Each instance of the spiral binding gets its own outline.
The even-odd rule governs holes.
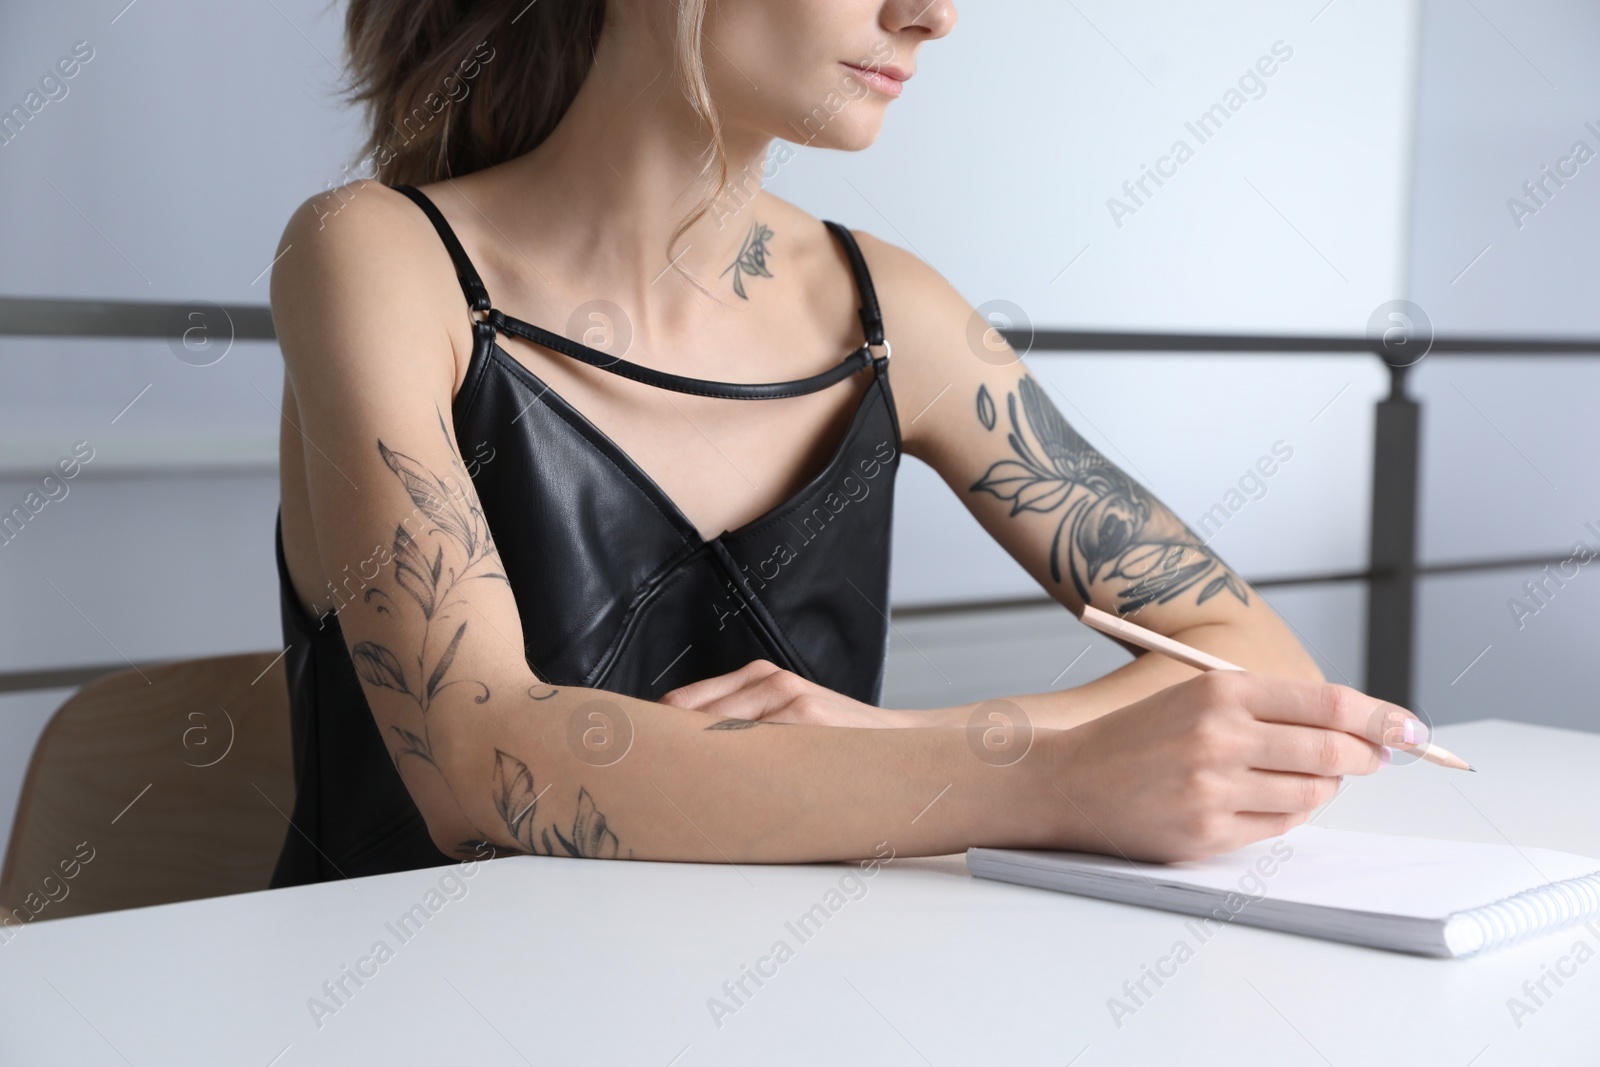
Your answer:
[[[1600,872],[1556,882],[1521,892],[1492,904],[1451,914],[1446,921],[1446,939],[1457,956],[1468,956],[1506,946],[1534,935],[1559,930],[1600,916]],[[1458,938],[1457,923],[1469,924],[1479,938]]]

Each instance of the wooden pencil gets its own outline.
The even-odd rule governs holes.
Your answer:
[[[1108,636],[1122,640],[1144,649],[1162,654],[1200,670],[1244,670],[1235,664],[1092,606],[1085,606],[1079,619],[1086,625]],[[1474,771],[1470,764],[1436,744],[1426,742],[1419,744],[1390,746],[1412,751],[1424,759],[1447,768]]]

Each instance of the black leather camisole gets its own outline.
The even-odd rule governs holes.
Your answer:
[[[889,347],[865,259],[846,227],[825,221],[847,255],[858,290],[864,343],[834,367],[808,378],[776,383],[725,383],[677,376],[628,362],[495,310],[479,276],[444,217],[420,190],[396,186],[426,213],[450,253],[474,319],[475,345],[451,414],[461,455],[478,459],[471,476],[522,618],[526,661],[539,677],[556,686],[587,687],[652,700],[675,688],[764,658],[853,699],[877,704],[887,651],[891,512],[902,439],[888,380]],[[796,494],[757,518],[707,541],[653,480],[607,436],[499,345],[503,331],[602,369],[669,390],[728,399],[771,399],[808,394],[869,370],[873,376],[836,451],[822,470]],[[274,887],[453,863],[434,846],[374,721],[334,611],[312,620],[299,604],[284,560],[280,515],[276,544],[297,795],[289,832],[272,879]]]

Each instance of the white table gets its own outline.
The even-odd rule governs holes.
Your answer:
[[[1107,1001],[1188,933],[1183,916],[968,878],[961,858],[892,860],[802,937],[787,926],[841,885],[854,866],[741,867],[517,858],[480,864],[457,899],[426,900],[450,867],[37,924],[0,949],[0,1063],[94,1065],[529,1064],[747,1065],[845,1063],[896,1065],[1308,1064],[1600,1064],[1600,957],[1587,961],[1517,1026],[1506,1003],[1581,940],[1600,951],[1600,937],[1580,927],[1477,959],[1441,962],[1238,926],[1217,932],[1119,1028]],[[1440,728],[1438,739],[1479,766],[1475,776],[1424,765],[1393,767],[1351,783],[1317,820],[1319,825],[1551,847],[1600,857],[1600,735],[1492,721]],[[393,951],[317,1022],[308,1003],[364,957],[380,939]],[[738,1004],[724,990],[783,940],[793,955],[759,965],[769,974]],[[428,916],[401,941],[393,924],[416,903]],[[714,996],[736,1010],[715,1021],[707,1001]]]

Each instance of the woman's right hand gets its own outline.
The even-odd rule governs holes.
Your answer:
[[[1370,774],[1388,761],[1382,742],[1392,736],[1394,712],[1410,720],[1411,713],[1345,686],[1213,670],[1058,735],[1067,752],[1051,777],[1073,843],[1059,846],[1161,862],[1205,858],[1289,831],[1334,797],[1345,774]]]

